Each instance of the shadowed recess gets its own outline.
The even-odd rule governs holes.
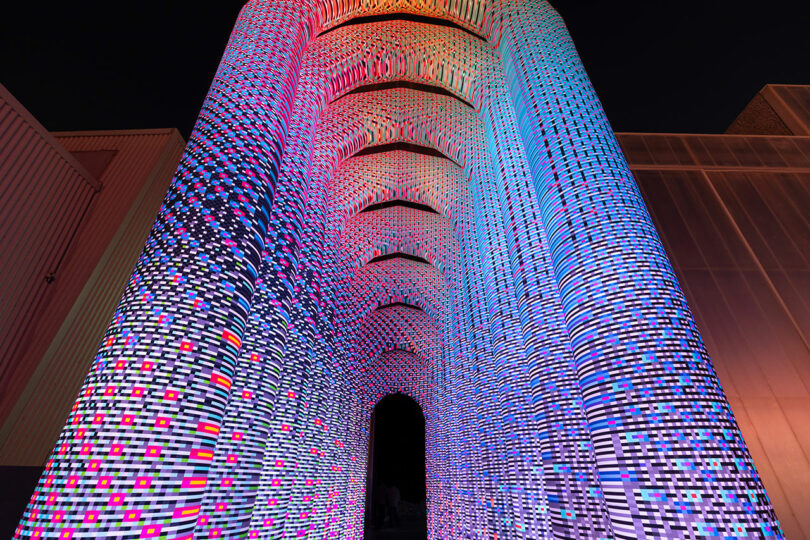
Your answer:
[[[357,17],[344,22],[331,28],[322,31],[318,36],[319,37],[342,27],[373,23],[387,21],[407,21],[438,26],[442,26],[456,29],[466,33],[486,43],[487,39],[480,35],[451,21],[429,16],[403,13],[392,13],[390,14],[385,14]]]
[[[387,81],[387,82],[364,85],[354,89],[334,99],[332,103],[336,102],[346,96],[354,94],[366,93],[396,88],[402,88],[451,97],[470,108],[474,109],[473,105],[469,102],[455,94],[443,88],[426,84],[408,81]]]
[[[409,201],[397,199],[374,204],[368,206],[361,211],[361,213],[371,212],[393,207],[405,207],[430,213],[438,214],[438,212],[430,206]]]
[[[410,304],[403,302],[394,302],[387,304],[381,305],[376,308],[377,311],[382,310],[387,308],[398,307],[403,307],[412,309],[420,311],[423,311],[423,309],[416,305]]]
[[[356,157],[394,151],[404,151],[446,159],[459,166],[457,162],[438,150],[428,147],[406,142],[396,142],[371,146],[362,149],[350,157]]]
[[[426,498],[425,465],[425,422],[421,407],[415,400],[401,393],[387,395],[377,405],[371,415],[367,483],[369,495],[365,521],[366,529],[365,540],[422,540],[428,538],[425,507]],[[395,486],[401,497],[401,502],[394,516],[386,506],[387,494]]]
[[[381,262],[388,260],[399,258],[405,259],[424,264],[429,265],[431,264],[428,261],[421,257],[400,252],[394,253],[378,256],[370,260],[367,264],[371,264]]]

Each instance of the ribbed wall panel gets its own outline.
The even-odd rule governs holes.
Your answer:
[[[810,172],[810,137],[747,135],[644,134],[638,133],[619,133],[617,137],[627,158],[636,170],[644,169],[739,170],[752,170],[766,168],[773,171]]]
[[[766,85],[760,93],[788,126],[795,135],[810,135],[810,88],[802,85]]]
[[[0,430],[0,465],[41,465],[50,451],[107,327],[147,236],[185,143],[176,130],[162,129],[85,133],[77,132],[55,134],[56,141],[72,152],[114,151],[115,155],[100,178],[104,186],[88,212],[54,283],[55,291],[48,299],[47,312],[33,323],[32,335],[36,336],[18,356],[18,362],[26,367],[3,382],[8,390],[0,399],[0,418],[6,419]]]
[[[0,285],[0,395],[4,400],[10,393],[9,385],[20,368],[21,351],[38,338],[30,332],[34,322],[43,312],[55,288],[55,283],[47,284],[46,275],[59,271],[60,262],[70,248],[70,241],[100,185],[73,156],[58,144],[54,138],[0,85],[0,209]]]

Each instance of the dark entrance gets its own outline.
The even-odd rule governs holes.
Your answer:
[[[427,538],[426,526],[425,443],[425,421],[420,406],[412,399],[400,393],[384,397],[372,412],[368,480],[368,493],[366,511],[366,540],[423,540]]]

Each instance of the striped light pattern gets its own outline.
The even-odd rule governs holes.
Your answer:
[[[412,396],[425,412],[428,527],[430,538],[758,538],[782,534],[650,218],[561,19],[545,1],[252,0],[240,16],[181,164],[121,303],[15,538],[362,538],[370,413],[380,398],[397,391]]]

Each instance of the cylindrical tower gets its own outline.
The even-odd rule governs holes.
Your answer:
[[[375,2],[250,0],[241,13],[183,159],[135,272],[15,538],[363,538],[369,413],[380,398],[395,392],[408,394],[422,406],[426,418],[427,524],[430,538],[673,538],[782,536],[654,227],[561,19],[545,1]]]

